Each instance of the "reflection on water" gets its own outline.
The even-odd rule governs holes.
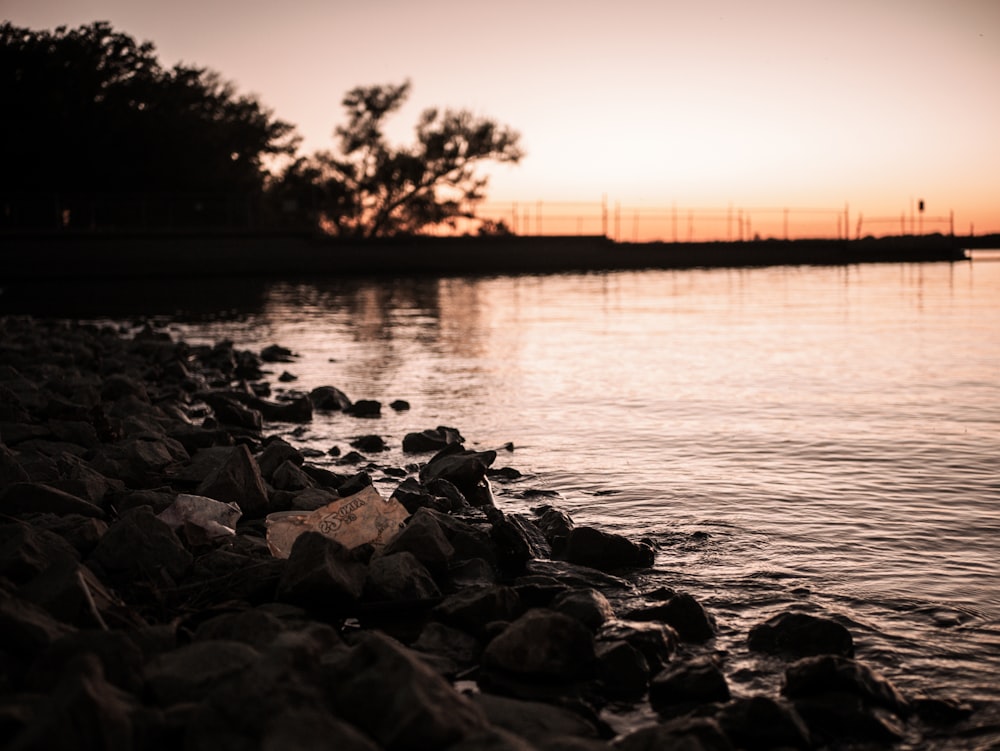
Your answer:
[[[1000,650],[1000,263],[972,263],[635,272],[506,278],[284,282],[251,289],[249,302],[233,301],[223,316],[192,305],[190,316],[172,314],[177,334],[196,341],[228,338],[250,349],[277,342],[297,351],[294,389],[334,384],[354,398],[407,399],[413,408],[372,422],[324,415],[290,441],[322,450],[375,430],[396,443],[384,462],[410,464],[397,445],[404,432],[445,424],[454,426],[479,447],[496,447],[510,441],[518,448],[497,461],[525,472],[527,479],[495,488],[501,505],[522,510],[524,489],[550,489],[576,518],[656,541],[661,550],[651,580],[693,592],[711,605],[723,626],[722,646],[747,676],[738,691],[753,691],[761,677],[741,643],[750,625],[790,604],[838,613],[854,622],[861,653],[907,688],[996,701]],[[178,289],[172,300],[189,301],[191,292]],[[995,707],[981,722],[998,722]],[[378,476],[389,490],[398,479]],[[93,314],[125,317],[121,310]]]

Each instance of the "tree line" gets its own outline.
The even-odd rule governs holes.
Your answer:
[[[516,163],[524,156],[516,130],[464,110],[428,109],[419,116],[412,145],[389,144],[384,132],[385,120],[399,109],[411,91],[411,82],[357,87],[344,96],[345,121],[334,130],[334,148],[302,156],[295,126],[280,119],[254,96],[240,94],[233,84],[211,69],[183,64],[163,66],[152,43],[139,41],[101,21],[73,29],[35,30],[0,24],[0,98],[5,114],[0,120],[0,226],[95,226],[94,215],[86,209],[101,200],[118,207],[142,201],[143,211],[122,211],[100,223],[130,228],[164,220],[146,215],[146,207],[180,203],[203,213],[238,198],[240,215],[250,212],[254,226],[313,229],[336,235],[372,237],[412,234],[457,227],[462,219],[475,220],[475,206],[484,197],[488,180],[477,170],[485,162]],[[202,218],[208,223],[233,221],[216,215]],[[488,222],[479,231],[504,231]]]

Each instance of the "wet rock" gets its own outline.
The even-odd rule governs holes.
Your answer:
[[[713,719],[686,717],[635,731],[626,735],[615,742],[615,751],[660,751],[664,749],[683,749],[683,751],[734,751],[734,747],[726,737],[719,725]]]
[[[921,695],[911,698],[909,704],[911,709],[923,722],[933,725],[950,725],[962,721],[971,715],[974,710],[970,704],[953,699],[947,698],[932,697]]]
[[[421,470],[419,475],[421,483],[426,484],[441,479],[446,480],[459,489],[470,504],[477,505],[475,501],[481,494],[480,485],[487,482],[485,476],[486,470],[496,459],[496,451],[480,452],[462,449],[460,444],[454,443],[439,451]]]
[[[594,674],[596,665],[593,636],[586,627],[574,618],[547,609],[535,609],[529,611],[513,622],[486,646],[483,656],[483,667],[520,675],[559,680],[571,680],[590,677]]]
[[[208,475],[197,487],[196,494],[229,503],[236,503],[247,518],[257,518],[265,515],[269,509],[269,500],[258,465],[245,445],[239,445],[232,449],[224,463]]]
[[[902,715],[909,709],[906,701],[892,683],[863,664],[854,660],[834,655],[823,655],[799,660],[786,669],[782,694],[793,699],[840,691],[856,695],[872,706],[879,706]]]
[[[633,586],[626,580],[586,566],[582,566],[562,561],[536,560],[526,562],[524,575],[538,575],[550,578],[571,587],[586,587],[604,590],[629,590]]]
[[[356,437],[349,444],[360,451],[368,453],[376,453],[389,450],[383,438],[376,434],[370,434]]]
[[[700,643],[715,637],[716,631],[714,620],[694,597],[685,593],[679,593],[672,596],[666,603],[632,610],[624,614],[626,619],[640,621],[659,621],[670,625],[678,634],[682,641]]]
[[[605,596],[597,590],[592,588],[570,590],[557,596],[550,605],[551,609],[575,618],[595,633],[603,624],[614,617],[614,610]]]
[[[320,611],[337,608],[357,601],[363,592],[366,576],[366,567],[352,558],[347,550],[337,542],[316,532],[305,532],[296,539],[279,583],[277,595],[280,600],[314,610]]]
[[[566,542],[565,557],[569,562],[594,568],[604,571],[611,571],[628,568],[640,568],[652,565],[654,557],[652,549],[643,543],[636,543],[623,536],[602,531],[592,527],[575,527],[570,533]]]
[[[108,528],[88,560],[95,563],[120,586],[130,588],[135,585],[150,584],[154,585],[171,584],[183,576],[191,565],[193,558],[167,524],[155,517],[150,507],[139,507],[124,514]]]
[[[339,411],[344,410],[350,407],[352,403],[350,399],[340,390],[331,386],[322,386],[312,390],[308,395],[315,409],[325,411]]]
[[[716,715],[716,719],[728,737],[740,748],[756,751],[778,748],[806,750],[813,747],[807,727],[791,706],[762,695],[736,699],[722,707]]]
[[[597,674],[606,694],[612,699],[635,700],[642,696],[648,688],[650,676],[650,666],[643,653],[624,640],[597,642],[595,650],[598,662]]]
[[[373,557],[368,568],[368,577],[365,587],[366,599],[396,601],[418,601],[439,598],[441,594],[428,570],[412,553],[404,551],[387,555],[381,555]]]
[[[550,506],[542,506],[534,509],[537,516],[536,523],[551,546],[554,555],[560,556],[564,554],[569,536],[575,526],[570,516],[565,512]]]
[[[28,513],[76,514],[81,516],[102,518],[105,512],[99,507],[83,499],[42,483],[24,482],[15,482],[0,491],[0,513],[12,516],[18,516]]]
[[[402,444],[403,451],[407,453],[417,453],[436,452],[452,444],[463,444],[465,440],[457,429],[439,425],[436,429],[426,429],[422,431],[409,433],[404,436]]]
[[[799,612],[787,612],[775,616],[751,628],[748,637],[749,650],[798,657],[825,654],[831,654],[849,657],[854,655],[853,639],[849,631],[841,624],[833,620]]]
[[[669,663],[677,648],[678,638],[676,632],[670,627],[660,623],[614,620],[605,624],[597,634],[598,643],[624,641],[639,651],[645,658],[651,670],[658,671]]]
[[[649,697],[651,706],[659,712],[670,712],[676,710],[678,705],[686,706],[729,701],[730,691],[724,675],[714,661],[705,657],[699,657],[678,664],[670,665],[654,676],[649,685]]]
[[[498,561],[503,571],[512,577],[521,574],[528,561],[538,558],[551,558],[551,550],[543,535],[529,520],[518,514],[503,514],[500,510],[490,506],[486,508],[486,513],[492,527],[491,536],[497,552]]]
[[[205,400],[209,403],[218,422],[223,425],[238,429],[259,436],[263,428],[263,417],[260,411],[246,406],[238,402],[223,396],[216,396],[212,397],[204,396]]]
[[[309,423],[313,418],[313,405],[308,396],[302,396],[285,402],[276,402],[255,398],[247,402],[250,408],[260,413],[263,419],[272,422]]]
[[[483,711],[465,697],[456,692],[443,678],[398,643],[376,633],[364,633],[350,652],[335,653],[324,661],[332,702],[339,715],[346,717],[388,751],[421,751],[434,748],[444,748],[485,730],[488,724]]]
[[[203,700],[219,682],[237,673],[257,658],[259,652],[246,644],[234,641],[206,640],[192,643],[153,658],[145,667],[144,678],[149,695],[160,707],[185,702],[195,702]]]
[[[289,349],[283,346],[276,344],[272,344],[262,349],[260,353],[260,359],[269,363],[282,363],[294,361],[294,353]]]
[[[369,400],[363,399],[354,402],[343,409],[344,413],[355,417],[368,418],[377,418],[381,416],[381,403],[375,400]]]

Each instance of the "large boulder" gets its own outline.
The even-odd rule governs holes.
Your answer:
[[[666,623],[676,630],[682,641],[700,643],[713,638],[717,632],[714,620],[694,597],[686,593],[677,593],[670,597],[667,602],[652,606],[635,609],[626,613],[625,618],[638,621],[658,621]]]
[[[751,628],[748,637],[749,650],[795,657],[829,654],[851,657],[854,653],[853,638],[845,626],[833,620],[812,615],[807,613],[791,611],[779,614]]]
[[[337,411],[344,410],[351,406],[352,402],[341,390],[331,386],[321,386],[314,389],[309,393],[309,397],[315,409],[325,411]]]
[[[678,637],[675,631],[670,627],[662,623],[613,620],[606,623],[597,634],[598,643],[624,641],[639,651],[645,658],[651,670],[658,671],[668,664],[677,649]]]
[[[764,751],[775,748],[794,749],[804,751],[813,747],[807,727],[792,707],[787,704],[762,695],[732,700],[716,713],[716,719],[729,738],[739,747],[754,751]]]
[[[614,610],[606,597],[598,590],[591,588],[581,588],[567,591],[556,596],[549,606],[552,610],[574,617],[590,629],[595,632],[606,622],[614,618]]]

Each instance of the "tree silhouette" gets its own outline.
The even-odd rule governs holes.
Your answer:
[[[401,84],[358,87],[348,92],[342,102],[348,115],[347,124],[335,129],[340,154],[324,151],[297,160],[287,168],[274,185],[274,196],[288,206],[297,205],[302,218],[315,222],[334,235],[376,237],[418,233],[441,225],[455,227],[459,218],[473,218],[475,204],[483,198],[488,179],[476,173],[476,168],[485,161],[517,163],[523,156],[517,131],[466,111],[427,109],[420,115],[416,128],[416,143],[408,147],[391,147],[383,132],[385,117],[398,110],[410,93],[410,81]]]
[[[157,194],[261,194],[268,174],[264,163],[269,156],[295,153],[296,139],[292,125],[278,120],[253,97],[238,94],[233,85],[208,69],[181,65],[163,69],[150,42],[139,43],[102,21],[70,30],[60,26],[53,32],[18,28],[7,22],[0,25],[0,97],[5,115],[0,120],[0,193],[59,195],[61,203],[79,196]]]

